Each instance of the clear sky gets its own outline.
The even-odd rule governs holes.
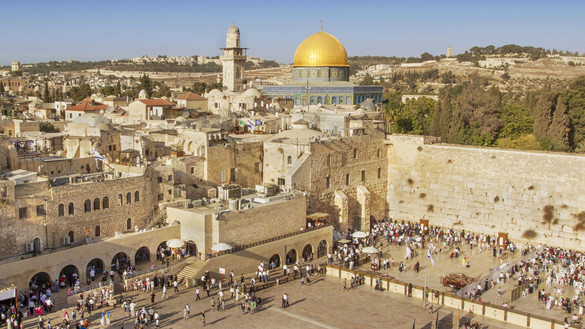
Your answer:
[[[36,1],[26,0],[16,1],[0,0],[1,31],[0,65],[7,65],[15,59],[23,63],[73,59],[82,61],[126,58],[148,55],[186,56],[199,55],[214,56],[219,54],[218,48],[225,46],[225,33],[233,21],[240,27],[242,46],[249,48],[248,55],[275,60],[282,63],[291,63],[297,46],[308,36],[319,31],[319,22],[323,20],[323,30],[335,36],[344,44],[349,56],[368,55],[409,57],[426,52],[437,55],[446,53],[447,46],[452,45],[455,55],[474,46],[513,44],[585,52],[585,36],[582,17],[585,12],[585,1],[548,0],[518,1],[514,0],[418,1],[319,0],[271,1],[244,0],[140,1],[116,0]]]

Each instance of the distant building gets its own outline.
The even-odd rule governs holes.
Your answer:
[[[447,57],[452,57],[453,55],[452,47],[450,46],[448,46],[447,51]]]
[[[20,69],[20,62],[18,61],[14,61],[12,62],[12,66],[11,70],[14,71],[19,71]]]

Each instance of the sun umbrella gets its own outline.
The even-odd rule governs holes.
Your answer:
[[[184,246],[184,242],[182,240],[178,239],[172,239],[168,241],[167,242],[167,247],[174,248],[180,248]]]
[[[364,238],[368,236],[367,233],[361,232],[362,231],[357,231],[352,234],[352,237],[357,238]]]
[[[348,239],[342,239],[340,240],[336,241],[343,244],[347,243],[349,243],[352,241]]]
[[[362,251],[364,253],[372,254],[373,253],[377,253],[378,251],[378,249],[374,247],[370,246],[363,248]]]
[[[215,245],[211,248],[211,249],[218,252],[220,251],[231,250],[232,248],[232,246],[228,244],[224,243],[219,243]]]

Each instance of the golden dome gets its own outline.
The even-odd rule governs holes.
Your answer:
[[[325,32],[320,31],[310,36],[299,45],[294,56],[294,67],[348,67],[348,63],[347,52],[341,43],[333,36]]]

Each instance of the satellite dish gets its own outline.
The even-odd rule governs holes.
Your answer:
[[[184,111],[182,114],[183,119],[184,118],[188,118],[190,114],[188,111]]]

